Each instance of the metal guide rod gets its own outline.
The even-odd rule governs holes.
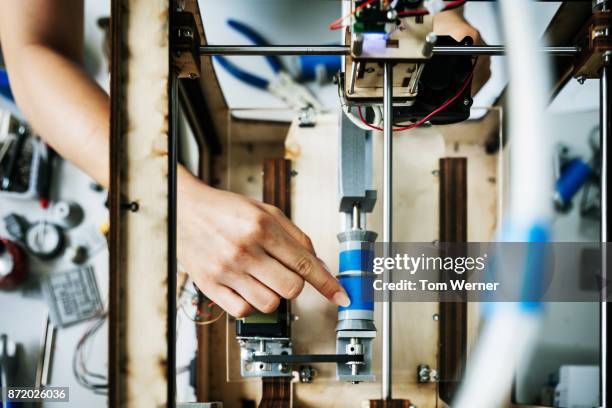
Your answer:
[[[384,66],[384,82],[383,107],[384,113],[383,182],[383,234],[384,256],[388,258],[391,254],[392,232],[392,195],[393,131],[393,108],[392,104],[393,92],[393,64],[387,61]],[[382,307],[382,400],[390,400],[392,397],[392,314],[391,291],[385,290]],[[385,269],[386,281],[390,281],[390,271]]]
[[[352,220],[352,229],[355,230],[360,230],[361,228],[361,212],[359,204],[357,204],[353,206]]]
[[[346,55],[350,54],[350,47],[341,45],[278,45],[268,46],[246,45],[206,45],[200,47],[200,55],[240,55],[244,56],[273,55]],[[434,46],[433,51],[433,55],[505,55],[505,46],[499,45],[483,45],[481,46]],[[579,47],[570,46],[568,47],[541,47],[541,51],[551,55],[562,56],[575,56],[581,52]]]
[[[176,319],[177,302],[176,300],[177,284],[177,177],[178,155],[177,141],[178,135],[178,75],[171,67],[170,74],[170,90],[169,109],[170,131],[168,135],[168,292],[167,296],[168,312],[167,366],[168,394],[167,407],[175,407],[176,403]]]
[[[208,45],[204,46],[200,46],[200,54],[203,55],[291,55],[345,55],[349,53],[350,47],[339,45],[323,45],[319,46],[299,45],[278,45],[268,46],[246,45]]]
[[[601,192],[601,218],[600,222],[601,240],[602,244],[608,242],[610,234],[609,230],[610,226],[607,219],[608,200],[607,197],[607,185],[610,179],[608,173],[608,155],[610,147],[608,140],[610,136],[610,130],[612,119],[610,112],[612,97],[610,82],[612,78],[612,56],[608,51],[604,56],[604,64],[602,71],[600,82],[600,139],[601,173],[600,184]],[[605,246],[602,249],[602,289],[600,309],[600,375],[601,407],[610,407],[612,404],[607,386],[608,365],[608,319],[610,311],[607,299],[607,293],[609,290],[607,284],[607,250]]]

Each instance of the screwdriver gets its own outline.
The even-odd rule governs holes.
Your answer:
[[[39,188],[39,200],[40,206],[43,210],[43,228],[40,229],[43,237],[38,237],[40,243],[45,242],[45,236],[47,231],[48,209],[50,204],[52,179],[55,159],[57,155],[54,149],[50,145],[46,144],[47,152],[47,162],[46,169],[41,174]]]

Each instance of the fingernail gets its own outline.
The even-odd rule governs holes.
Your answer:
[[[342,307],[348,307],[351,303],[349,298],[347,294],[342,290],[340,290],[333,294],[332,300],[335,304]]]

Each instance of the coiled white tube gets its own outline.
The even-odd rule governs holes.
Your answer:
[[[552,212],[553,175],[551,138],[547,114],[547,108],[550,92],[550,70],[546,55],[538,52],[539,36],[533,10],[533,3],[529,0],[500,0],[508,54],[507,62],[510,75],[509,93],[510,99],[510,188],[509,207],[504,224],[510,228],[501,235],[505,242],[528,242],[530,233],[535,228],[547,229]],[[464,381],[452,406],[458,408],[492,408],[506,406],[517,366],[520,362],[529,359],[537,335],[541,311],[518,303],[491,304],[484,328],[469,361]]]

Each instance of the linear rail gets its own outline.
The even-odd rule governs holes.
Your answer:
[[[267,46],[245,45],[206,45],[199,47],[200,55],[258,56],[261,55],[348,55],[350,52],[350,47],[341,45],[280,45]],[[505,55],[506,51],[505,46],[499,45],[484,45],[480,46],[434,46],[433,51],[434,55]],[[574,56],[580,53],[580,47],[569,46],[567,47],[542,47],[540,50],[550,55],[559,56]]]
[[[260,362],[270,364],[295,364],[318,363],[336,363],[341,364],[351,362],[364,362],[364,355],[332,354],[306,354],[302,355],[296,354],[289,354],[287,355],[255,355],[252,359],[253,362]]]

